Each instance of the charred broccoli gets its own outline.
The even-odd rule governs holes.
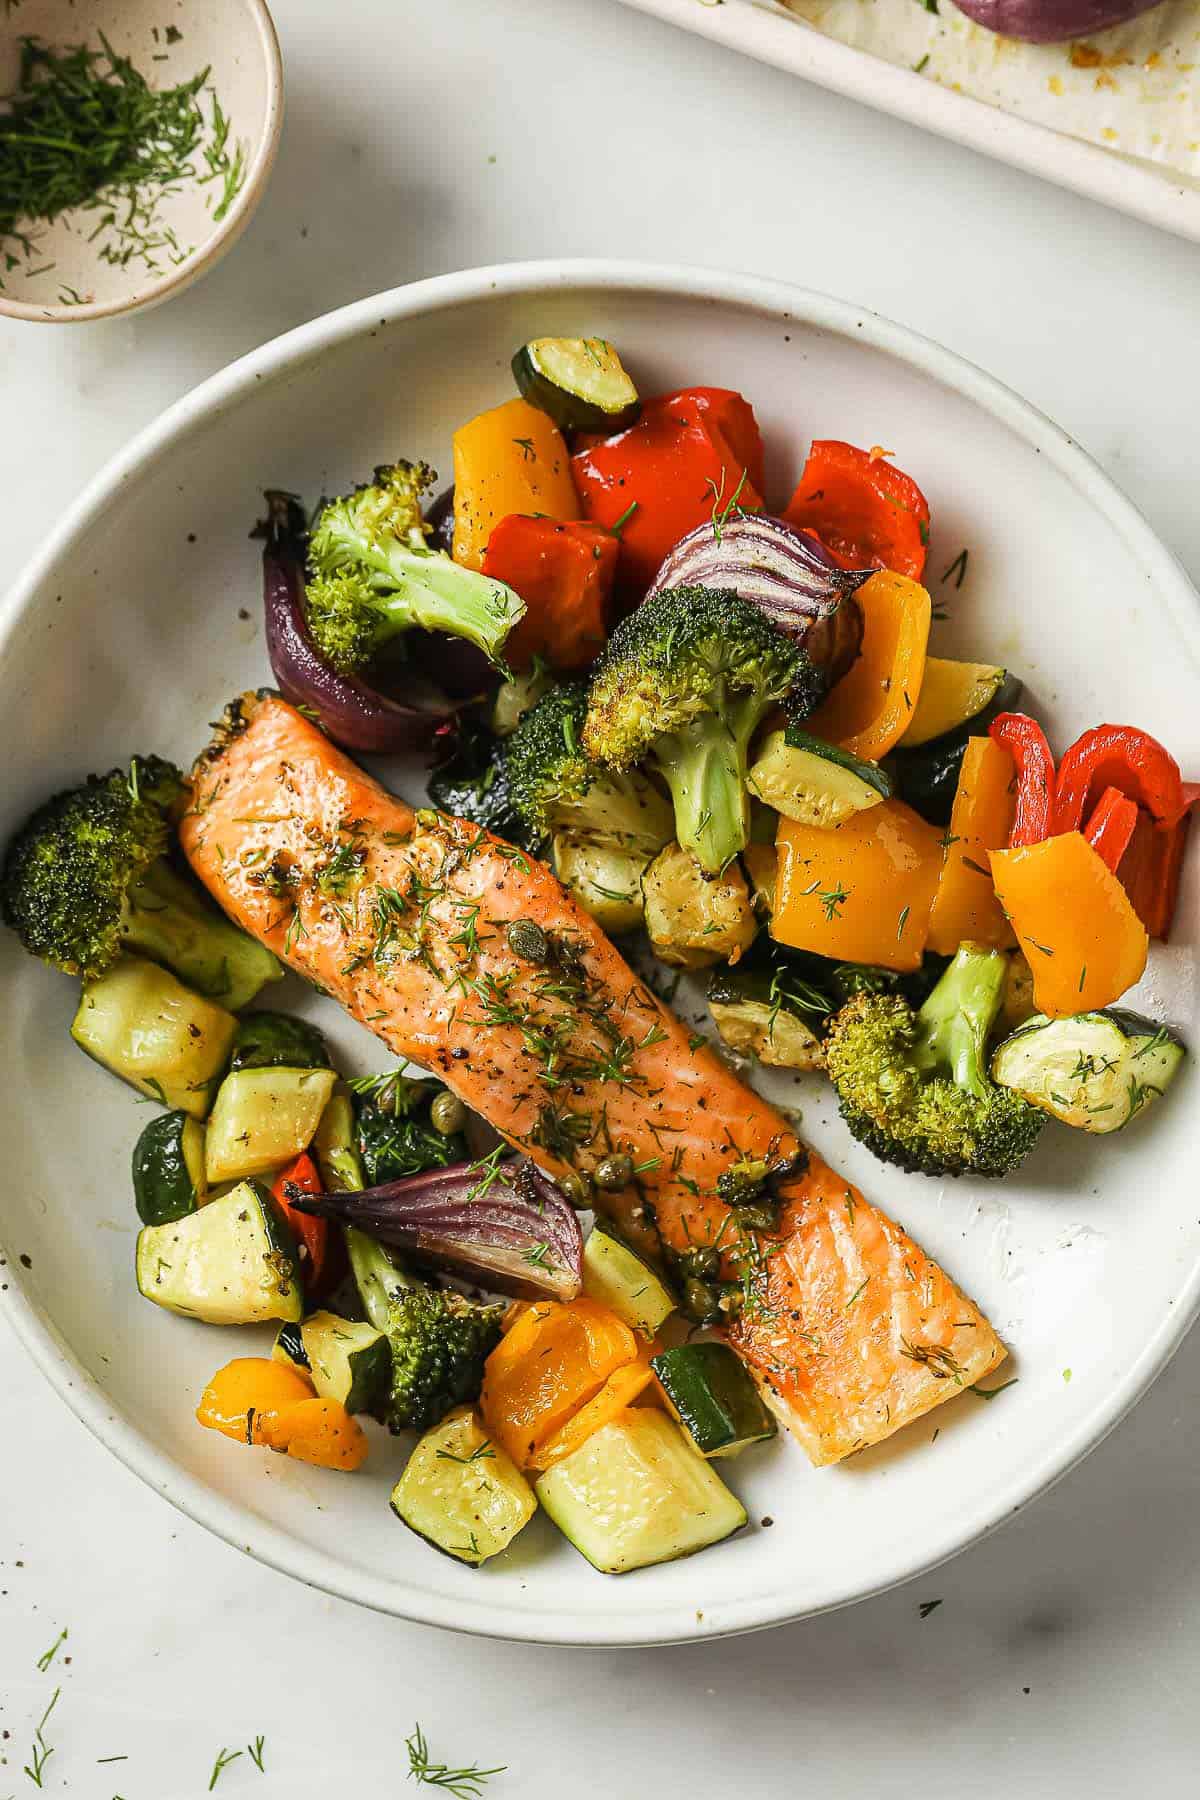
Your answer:
[[[165,964],[190,986],[236,1010],[283,972],[273,954],[216,913],[164,859],[172,837],[172,815],[187,791],[177,768],[157,757],[145,757],[54,796],[32,815],[9,845],[0,884],[2,915],[32,954],[66,972],[93,978],[103,973],[124,949]]]
[[[438,1083],[412,1081],[396,1071],[384,1076],[355,1081],[356,1146],[365,1172],[367,1185],[374,1186],[466,1159],[466,1148],[459,1121],[454,1119],[450,1130],[442,1129],[438,1121],[448,1102],[462,1116],[463,1108]]]
[[[1017,1166],[1032,1147],[1042,1126],[1043,1115],[1012,1093],[991,1083],[987,1074],[987,1040],[1001,1003],[1007,964],[1002,952],[964,943],[919,1011],[899,992],[861,992],[840,1009],[830,1025],[825,1048],[827,1070],[837,1093],[841,1112],[852,1133],[881,1160],[931,1176],[1001,1177]]]
[[[672,839],[671,807],[663,795],[640,773],[615,774],[588,760],[581,743],[588,710],[588,692],[584,682],[570,682],[552,689],[524,716],[508,741],[506,763],[511,800],[530,830],[542,837],[563,831],[602,842],[619,843],[652,854]]]
[[[523,601],[505,584],[455,564],[450,557],[429,547],[419,497],[436,477],[426,464],[401,462],[376,469],[373,481],[344,496],[323,502],[314,521],[309,541],[309,573],[304,602],[307,625],[319,653],[339,672],[350,675],[362,672],[384,645],[409,629],[419,627],[467,639],[498,664],[508,633],[525,612]]]
[[[384,1419],[391,1431],[427,1430],[457,1406],[478,1398],[486,1359],[499,1340],[504,1305],[476,1302],[453,1290],[432,1288],[405,1273],[377,1241],[353,1227],[345,1231],[351,1266],[367,1317],[388,1339],[392,1364],[390,1385]]]
[[[787,697],[805,665],[804,651],[777,631],[756,608],[731,591],[692,587],[654,593],[618,626],[594,671],[581,745],[589,758],[621,772],[645,760],[667,780],[674,801],[675,836],[709,874],[719,874],[748,842],[747,750],[754,731],[771,706]]]

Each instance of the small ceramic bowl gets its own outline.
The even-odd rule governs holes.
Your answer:
[[[188,176],[148,201],[148,214],[127,225],[124,207],[88,206],[63,214],[51,224],[28,224],[28,242],[0,238],[0,314],[40,322],[79,322],[155,305],[208,270],[240,235],[258,203],[272,167],[282,123],[283,95],[281,59],[273,23],[263,0],[89,0],[85,9],[68,0],[21,0],[0,18],[0,94],[11,94],[18,84],[22,38],[31,37],[60,52],[81,42],[99,50],[103,39],[157,90],[176,86],[209,69],[197,99],[204,123]]]

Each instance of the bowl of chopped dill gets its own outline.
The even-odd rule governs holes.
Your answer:
[[[0,313],[36,322],[78,322],[157,304],[208,270],[241,234],[260,198],[272,167],[282,122],[282,72],[277,38],[264,0],[87,0],[0,0]]]

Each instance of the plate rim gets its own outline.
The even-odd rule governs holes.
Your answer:
[[[122,485],[192,428],[209,425],[263,382],[279,378],[363,332],[477,301],[575,288],[708,302],[826,331],[894,357],[987,412],[1043,456],[1100,512],[1124,542],[1200,663],[1200,597],[1182,566],[1132,501],[1067,433],[1013,390],[966,359],[902,325],[840,299],[773,279],[700,267],[589,258],[524,261],[444,274],[375,294],[307,322],[244,355],[174,402],[100,469],[0,601],[0,657],[54,566],[82,540]],[[888,1567],[853,1589],[799,1607],[770,1594],[721,1606],[715,1620],[697,1616],[694,1604],[622,1611],[619,1601],[586,1616],[565,1608],[532,1615],[498,1600],[438,1596],[411,1582],[355,1569],[308,1545],[183,1469],[119,1410],[70,1349],[26,1282],[16,1257],[8,1256],[3,1313],[36,1366],[73,1413],[121,1463],[190,1518],[247,1555],[314,1588],[403,1619],[503,1640],[599,1648],[647,1646],[715,1638],[781,1625],[857,1602],[927,1573],[991,1532],[1072,1470],[1120,1422],[1170,1360],[1200,1311],[1200,1257],[1186,1276],[1159,1327],[1105,1398],[1041,1462],[1021,1469],[968,1517],[949,1524],[916,1563],[898,1546]]]

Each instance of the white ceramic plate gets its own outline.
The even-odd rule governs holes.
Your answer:
[[[1133,719],[1159,731],[1195,773],[1200,769],[1199,626],[1195,591],[1140,517],[1078,448],[1021,400],[948,352],[842,303],[745,276],[585,263],[506,267],[440,278],[344,309],[255,352],[172,408],[97,480],[4,606],[0,655],[4,830],[53,787],[149,747],[187,762],[228,695],[265,678],[256,551],[246,538],[264,484],[316,495],[399,453],[446,462],[453,426],[510,393],[509,354],[532,333],[603,333],[618,343],[645,391],[691,381],[735,385],[753,399],[767,434],[772,493],[787,494],[813,434],[887,445],[933,502],[932,586],[952,616],[936,628],[941,651],[1002,660],[1022,672],[1058,746],[1101,718]],[[728,1470],[755,1523],[736,1539],[695,1559],[613,1580],[599,1576],[539,1519],[506,1558],[473,1573],[430,1551],[392,1518],[386,1500],[401,1457],[382,1436],[364,1472],[352,1479],[245,1452],[195,1425],[191,1410],[211,1370],[260,1339],[167,1317],[135,1294],[128,1152],[147,1114],[66,1038],[74,985],[29,961],[7,934],[1,948],[9,1038],[0,1122],[6,1157],[0,1228],[9,1251],[2,1308],[60,1395],[120,1458],[185,1511],[240,1548],[314,1585],[406,1617],[501,1636],[593,1645],[682,1640],[765,1625],[841,1604],[929,1568],[1003,1520],[1085,1455],[1143,1391],[1180,1341],[1200,1296],[1200,1219],[1194,1196],[1194,1070],[1155,1115],[1110,1143],[1050,1129],[1022,1179],[996,1190],[909,1178],[878,1166],[847,1139],[818,1081],[799,1091],[811,1140],[899,1218],[987,1310],[1013,1349],[1018,1384],[988,1404],[966,1393],[896,1440],[833,1471],[815,1472],[790,1442],[747,1454]],[[1200,1038],[1194,968],[1200,856],[1192,855],[1178,944],[1156,956],[1149,1003]],[[373,1039],[323,1010],[342,1058],[378,1066]],[[937,578],[965,544],[971,560],[961,593]]]
[[[1189,239],[1200,242],[1200,183],[1175,170],[1137,157],[1121,155],[978,100],[824,35],[774,0],[622,0],[630,6],[946,138]]]

